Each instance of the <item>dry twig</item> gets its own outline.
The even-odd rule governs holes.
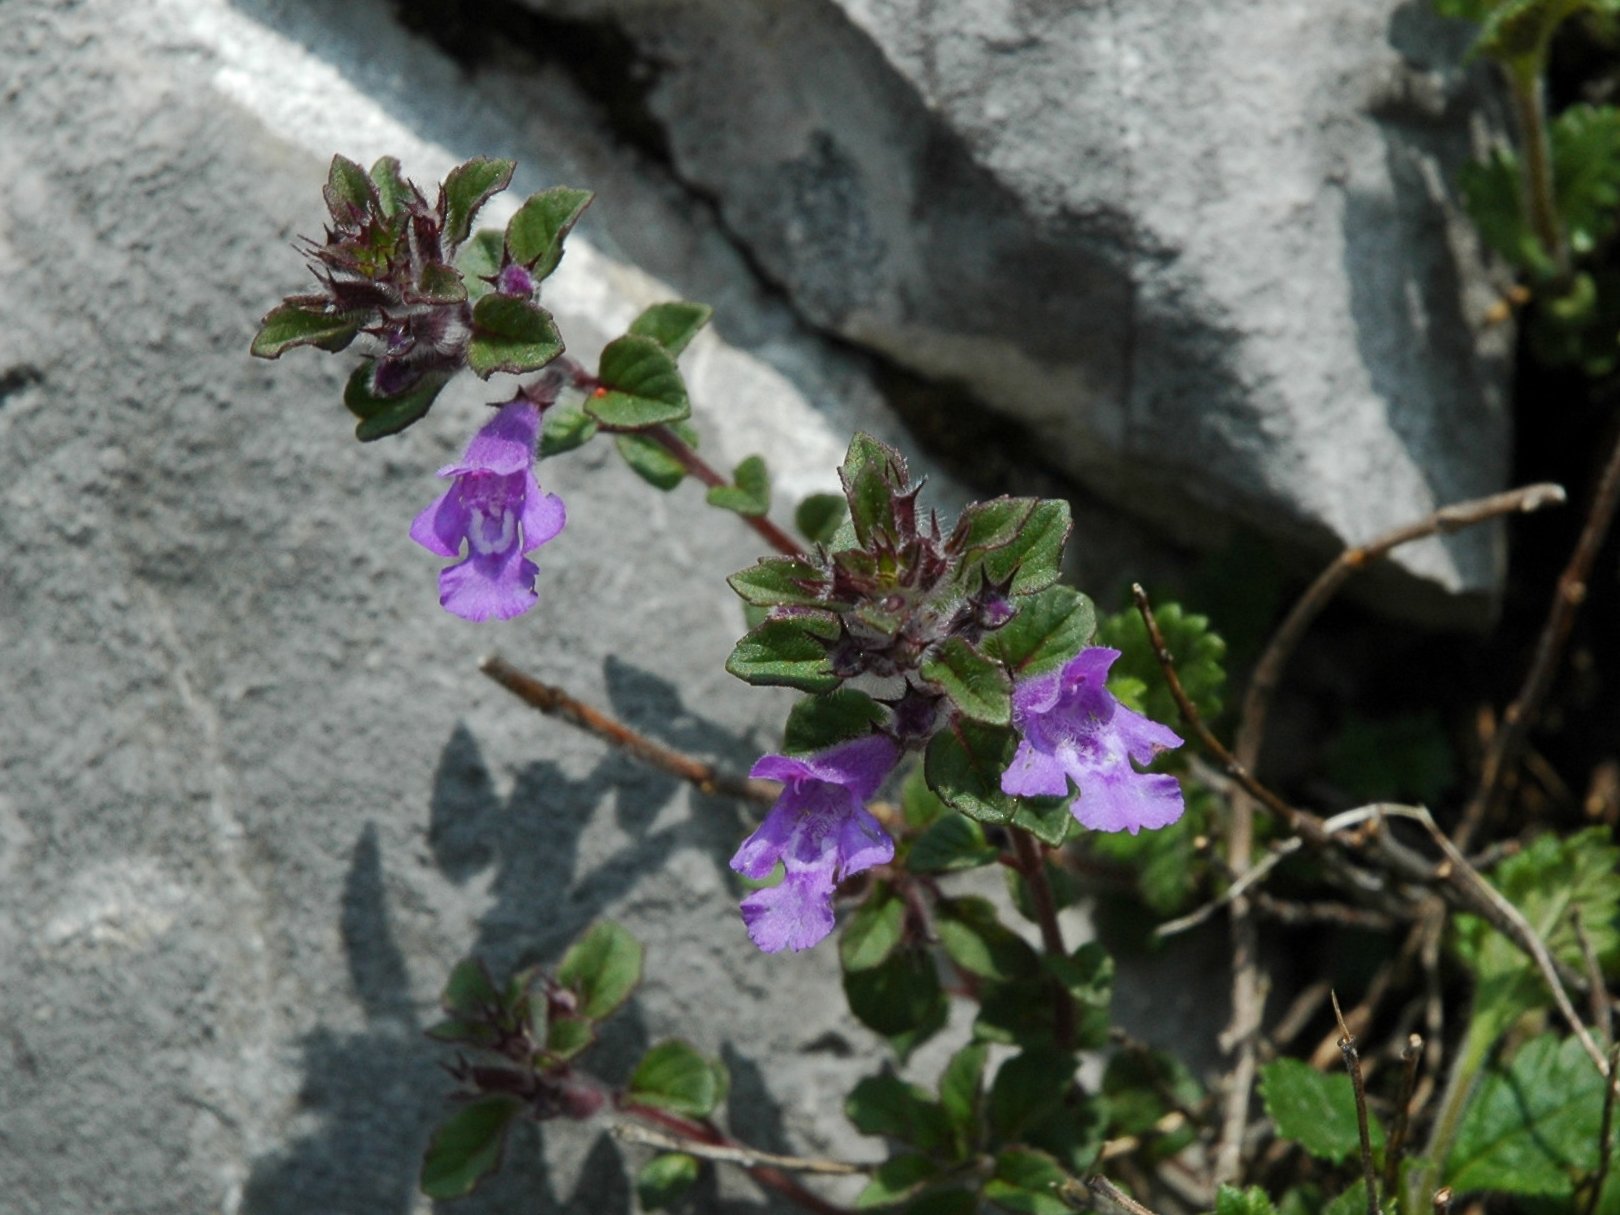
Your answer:
[[[878,1168],[876,1164],[856,1164],[826,1159],[808,1158],[772,1153],[740,1145],[709,1143],[627,1122],[619,1122],[610,1127],[612,1135],[621,1141],[668,1151],[681,1152],[701,1159],[730,1164],[746,1169],[766,1167],[792,1172],[826,1175],[866,1175]]]
[[[1420,1035],[1414,1033],[1409,1036],[1401,1055],[1403,1066],[1402,1078],[1393,1122],[1385,1150],[1384,1193],[1394,1194],[1399,1183],[1399,1171],[1409,1123],[1410,1108],[1415,1088],[1417,1071],[1422,1057],[1424,1043]]]
[[[1335,1016],[1340,1030],[1338,1045],[1351,1080],[1355,1100],[1362,1166],[1366,1193],[1367,1215],[1379,1215],[1377,1177],[1372,1155],[1369,1118],[1366,1100],[1365,1084],[1355,1038],[1346,1024],[1335,993],[1330,993]]]

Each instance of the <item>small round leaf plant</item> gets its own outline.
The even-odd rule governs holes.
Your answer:
[[[736,645],[726,668],[749,684],[791,686],[809,694],[792,712],[782,753],[762,757],[749,776],[782,783],[777,803],[731,861],[738,873],[760,882],[782,867],[781,883],[751,892],[741,906],[750,937],[766,952],[809,948],[833,931],[833,895],[844,879],[895,861],[895,840],[867,807],[907,751],[923,753],[926,784],[945,805],[983,823],[1024,828],[1054,846],[1068,834],[1057,804],[1090,830],[1133,833],[1174,823],[1184,810],[1177,778],[1138,770],[1182,739],[1114,699],[1106,680],[1119,651],[1091,644],[1096,619],[1088,598],[1058,582],[1070,511],[1062,500],[1004,497],[970,505],[947,533],[932,510],[924,514],[902,455],[873,437],[857,433],[839,470],[844,501],[810,500],[798,512],[811,537],[807,546],[766,522],[771,490],[764,459],[749,456],[727,481],[700,460],[677,356],[710,316],[709,308],[682,301],[651,307],[603,351],[595,375],[569,358],[552,316],[537,300],[591,194],[560,186],[529,197],[502,232],[472,232],[477,211],[512,180],[513,162],[480,157],[450,171],[432,202],[386,157],[370,169],[334,156],[324,194],[331,224],[303,248],[319,290],[289,297],[263,319],[252,353],[271,359],[298,345],[340,352],[362,337],[368,346],[343,395],[363,442],[400,432],[422,419],[455,372],[528,376],[473,435],[461,460],[438,471],[450,486],[409,524],[412,540],[451,563],[439,572],[440,605],[467,621],[509,620],[536,606],[538,567],[529,556],[564,530],[567,509],[535,479],[536,460],[579,447],[605,431],[644,480],[669,489],[691,472],[709,483],[709,501],[752,522],[777,552],[729,580],[758,622]]]

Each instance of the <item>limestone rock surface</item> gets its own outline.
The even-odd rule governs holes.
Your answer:
[[[1117,503],[1195,540],[1239,519],[1312,561],[1455,501],[1502,489],[1510,462],[1503,334],[1477,324],[1493,297],[1452,185],[1490,102],[1482,71],[1461,69],[1464,29],[1434,16],[1428,0],[1283,0],[1192,6],[1169,0],[774,0],[523,0],[533,10],[619,28],[644,57],[645,102],[679,174],[716,203],[729,229],[810,320],[927,376],[961,383],[980,401],[1031,426],[1053,461]],[[1430,620],[1478,619],[1502,578],[1500,534],[1485,529],[1406,548],[1379,590],[1384,609]]]

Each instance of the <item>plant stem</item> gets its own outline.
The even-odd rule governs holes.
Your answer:
[[[1449,1072],[1446,1085],[1424,1155],[1422,1166],[1416,1172],[1408,1194],[1410,1210],[1416,1212],[1429,1206],[1446,1159],[1452,1150],[1479,1073],[1501,1028],[1494,1019],[1475,1016],[1471,1019],[1458,1055]]]
[[[1531,224],[1552,265],[1555,282],[1561,282],[1570,274],[1569,252],[1559,223],[1543,88],[1541,82],[1544,55],[1534,57],[1534,66],[1510,66],[1507,71],[1511,94],[1524,152],[1524,184]]]
[[[726,478],[699,456],[697,452],[668,426],[657,426],[639,433],[663,446],[693,476],[707,486],[713,488],[729,484]],[[783,555],[803,558],[809,554],[795,539],[764,516],[741,515],[742,521],[755,530],[770,546]]]
[[[1066,959],[1068,955],[1046,871],[1042,846],[1030,834],[1017,827],[1009,827],[1019,869],[1027,883],[1045,951],[1054,959]],[[1054,997],[1056,1001],[1055,1036],[1059,1050],[1068,1051],[1074,1048],[1077,1031],[1073,998],[1062,981],[1054,979]]]

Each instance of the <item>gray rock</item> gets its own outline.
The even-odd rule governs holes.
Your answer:
[[[1017,0],[784,0],[761,6],[723,0],[524,0],[534,10],[620,26],[646,59],[647,102],[679,174],[715,201],[729,229],[810,320],[928,376],[959,382],[988,405],[1030,425],[1054,461],[1100,493],[1189,540],[1210,541],[1239,519],[1311,562],[1451,502],[1501,489],[1508,469],[1505,334],[1480,332],[1491,292],[1451,187],[1484,102],[1478,74],[1459,70],[1462,28],[1434,17],[1427,0],[1321,3],[1286,0],[1243,6]],[[1431,621],[1479,621],[1501,583],[1501,535],[1487,528],[1403,549],[1398,571],[1375,588],[1383,609]]]

